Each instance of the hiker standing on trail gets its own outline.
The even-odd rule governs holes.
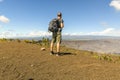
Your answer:
[[[52,38],[50,46],[50,55],[53,55],[54,53],[53,49],[54,45],[55,42],[57,45],[57,51],[56,56],[59,56],[60,54],[60,47],[61,39],[62,35],[61,37],[62,28],[64,27],[64,22],[62,18],[62,13],[60,12],[57,13],[57,18],[53,19],[52,22],[53,24],[51,25],[55,26],[55,30],[54,28],[52,32],[51,30],[52,34]],[[56,24],[53,23],[56,22]],[[50,24],[51,24],[51,23],[50,22]]]

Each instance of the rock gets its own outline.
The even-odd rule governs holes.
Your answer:
[[[43,48],[41,48],[41,51],[45,51],[46,50],[43,46]]]
[[[33,67],[35,65],[32,64],[29,66]]]

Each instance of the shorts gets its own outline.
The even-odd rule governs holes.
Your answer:
[[[61,32],[57,31],[59,32],[53,32],[52,35],[52,41],[50,42],[55,43],[61,43]]]

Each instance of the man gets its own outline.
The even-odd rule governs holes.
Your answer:
[[[62,35],[61,37],[62,28],[64,27],[64,22],[62,18],[62,13],[60,12],[59,11],[57,15],[58,25],[58,31],[57,32],[53,32],[52,34],[52,38],[50,48],[50,55],[53,55],[54,54],[53,49],[55,41],[57,45],[57,52],[56,56],[59,56],[60,54],[60,47],[61,39]]]

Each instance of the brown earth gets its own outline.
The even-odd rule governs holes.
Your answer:
[[[11,42],[0,42],[0,80],[120,80],[120,63],[109,62],[107,61],[97,59],[91,56],[93,54],[90,54],[91,52],[77,50],[68,48],[62,47],[61,52],[62,50],[62,55],[58,57],[54,55],[53,56],[49,55],[49,50],[47,47],[45,51],[42,51],[40,50],[41,46],[40,45],[32,44],[28,44],[23,42],[19,43],[14,41]]]

